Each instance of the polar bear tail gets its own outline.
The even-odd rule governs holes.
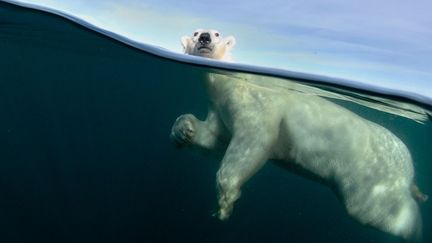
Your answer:
[[[413,196],[417,202],[422,203],[426,202],[428,199],[428,195],[425,194],[420,191],[419,187],[415,184],[413,184],[411,188],[411,191]]]

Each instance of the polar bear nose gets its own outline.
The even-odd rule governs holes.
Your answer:
[[[211,43],[211,41],[210,34],[208,33],[202,33],[199,38],[198,40],[200,43],[201,44],[205,45]]]

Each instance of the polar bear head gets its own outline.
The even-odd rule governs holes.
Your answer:
[[[222,38],[219,32],[215,30],[198,29],[194,32],[193,36],[182,36],[181,41],[185,53],[187,54],[220,60],[230,61],[231,57],[230,52],[235,44],[235,37],[231,36],[224,38]]]

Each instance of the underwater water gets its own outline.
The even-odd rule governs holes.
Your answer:
[[[177,149],[169,139],[172,123],[182,113],[192,113],[204,120],[207,110],[207,97],[200,81],[210,68],[178,62],[149,54],[102,35],[55,15],[0,2],[0,242],[400,242],[396,238],[361,225],[349,218],[340,202],[330,189],[320,184],[287,172],[269,163],[245,185],[231,218],[224,223],[212,216],[217,210],[215,174],[218,168],[218,161],[186,150]],[[413,158],[417,184],[427,194],[432,195],[432,150],[432,121],[420,111],[431,107],[401,98],[379,96],[375,94],[309,83],[320,90],[302,88],[302,92],[315,92],[392,131],[408,146]],[[432,201],[420,205],[423,221],[424,242],[432,242]],[[307,85],[307,80],[285,80],[289,83]],[[403,106],[419,108],[407,114]]]

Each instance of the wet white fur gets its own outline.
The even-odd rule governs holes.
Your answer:
[[[269,160],[276,161],[283,165],[292,165],[314,175],[333,186],[340,196],[350,216],[361,223],[400,237],[409,242],[419,242],[421,237],[421,219],[418,207],[411,194],[414,173],[410,154],[403,142],[387,129],[325,99],[315,96],[276,87],[271,87],[248,81],[254,79],[252,75],[240,74],[236,76],[219,73],[210,73],[204,82],[209,95],[210,103],[208,116],[205,121],[201,121],[191,114],[186,114],[179,117],[173,126],[171,136],[178,143],[188,147],[221,155],[223,158],[217,174],[218,195],[220,208],[218,216],[221,220],[227,219],[232,212],[234,203],[240,196],[241,186],[259,170]],[[196,41],[186,41],[185,51],[192,55]],[[217,46],[223,50],[231,49]]]

